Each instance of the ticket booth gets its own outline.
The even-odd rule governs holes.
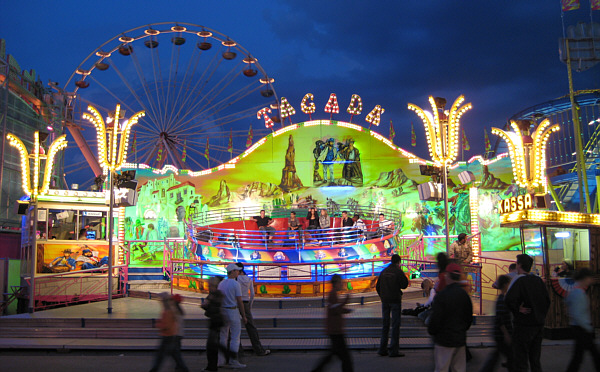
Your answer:
[[[600,214],[592,214],[531,209],[501,214],[501,226],[519,228],[521,232],[522,251],[535,258],[536,266],[533,270],[544,279],[551,299],[551,306],[546,321],[546,337],[553,338],[563,338],[569,335],[568,314],[564,303],[564,299],[574,284],[573,280],[564,270],[576,270],[588,266],[597,276],[600,268],[598,256],[600,241]],[[600,304],[600,286],[594,284],[590,289],[592,308],[597,308]],[[600,326],[600,312],[592,312],[594,326]]]
[[[55,190],[50,190],[47,195],[39,196],[37,201],[29,204],[22,222],[22,251],[21,274],[22,286],[28,287],[28,308],[30,312],[36,310],[63,304],[103,299],[108,296],[107,278],[109,261],[108,220],[109,206],[107,205],[106,194],[102,192]],[[113,244],[113,265],[117,266],[124,263],[123,256],[118,254],[118,244]],[[119,281],[114,279],[113,293],[118,292]],[[113,275],[118,276],[120,270],[116,269]]]

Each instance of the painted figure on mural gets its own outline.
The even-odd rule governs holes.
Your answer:
[[[255,250],[250,256],[250,259],[253,260],[259,260],[261,259],[261,255],[260,252]]]
[[[101,267],[108,264],[108,257],[104,256],[101,260],[98,256],[99,251],[93,251],[89,248],[84,248],[81,253],[81,254],[76,260],[77,262],[82,264],[81,269],[86,270]]]
[[[323,169],[323,180],[329,182],[329,184],[333,184],[335,182],[334,175],[334,164],[338,156],[338,149],[334,146],[335,142],[335,138],[329,138],[325,144],[321,146],[320,152],[318,157],[318,161],[322,163]]]
[[[323,180],[319,172],[319,163],[320,165],[319,157],[321,153],[321,151],[325,144],[326,143],[321,140],[317,140],[315,143],[315,147],[313,150],[313,155],[315,160],[313,176],[313,182],[316,183],[323,181]]]
[[[354,145],[355,142],[354,139],[349,139],[346,144],[341,147],[339,154],[342,159],[344,159],[344,163],[342,173],[342,177],[349,182],[353,186],[362,186],[363,182],[363,177],[360,158],[360,152]]]
[[[72,251],[71,249],[65,249],[62,256],[57,257],[51,261],[48,265],[50,272],[59,272],[66,271],[75,270],[76,266],[76,260],[71,257]]]
[[[286,257],[284,253],[280,251],[277,251],[274,256],[274,260],[279,261],[287,260],[286,259]]]

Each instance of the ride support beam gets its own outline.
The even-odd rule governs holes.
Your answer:
[[[582,135],[583,135],[579,118],[579,107],[575,101],[573,86],[569,39],[565,39],[566,44],[567,62],[568,75],[569,95],[571,104],[572,118],[574,128],[576,156],[580,202],[580,212],[584,213],[584,200],[585,202],[585,210],[587,213],[591,213],[590,199],[584,156],[583,150]]]
[[[103,174],[102,169],[99,164],[98,161],[91,150],[87,142],[81,133],[78,127],[72,124],[67,124],[67,127],[85,158],[95,175],[97,177]]]

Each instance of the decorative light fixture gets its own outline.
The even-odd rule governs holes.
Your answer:
[[[379,126],[381,115],[386,111],[380,105],[376,105],[373,109],[367,116],[365,119],[368,122],[372,125]]]
[[[62,135],[55,139],[50,146],[47,155],[40,143],[40,136],[38,131],[34,131],[34,148],[29,154],[22,140],[10,133],[6,135],[10,145],[19,151],[21,160],[22,187],[25,194],[31,197],[31,201],[35,201],[39,195],[44,195],[48,193],[56,154],[67,146],[66,135]],[[39,178],[40,174],[41,160],[45,160],[44,175],[41,184]],[[31,171],[30,160],[33,159],[33,179],[31,179]]]
[[[89,113],[83,113],[82,118],[91,122],[96,128],[98,152],[98,159],[100,164],[109,175],[110,194],[108,222],[109,220],[109,235],[108,290],[108,314],[112,313],[112,297],[113,263],[114,259],[113,244],[114,219],[113,214],[115,192],[114,188],[115,180],[115,172],[121,168],[127,156],[128,143],[131,127],[138,122],[141,117],[145,116],[145,111],[139,111],[127,120],[120,122],[122,118],[120,104],[117,104],[114,112],[107,119],[106,124],[96,108],[90,105],[88,107]]]
[[[491,132],[499,136],[505,140],[509,148],[509,153],[512,164],[514,179],[519,186],[527,188],[529,192],[533,192],[537,194],[547,194],[546,169],[546,148],[549,135],[561,129],[558,124],[551,125],[549,119],[544,119],[531,135],[529,131],[529,126],[519,128],[519,125],[514,121],[510,121],[513,132],[506,132],[498,128],[492,128]]]
[[[302,112],[309,115],[309,120],[312,120],[312,116],[313,115],[310,115],[316,111],[316,107],[313,101],[315,96],[311,93],[307,93],[303,98],[301,102],[301,108]],[[310,103],[306,103],[310,100],[311,101]]]

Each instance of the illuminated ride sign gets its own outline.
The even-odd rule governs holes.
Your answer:
[[[498,213],[501,214],[509,213],[526,210],[534,208],[534,194],[527,194],[523,195],[514,196],[503,200],[498,201]]]

